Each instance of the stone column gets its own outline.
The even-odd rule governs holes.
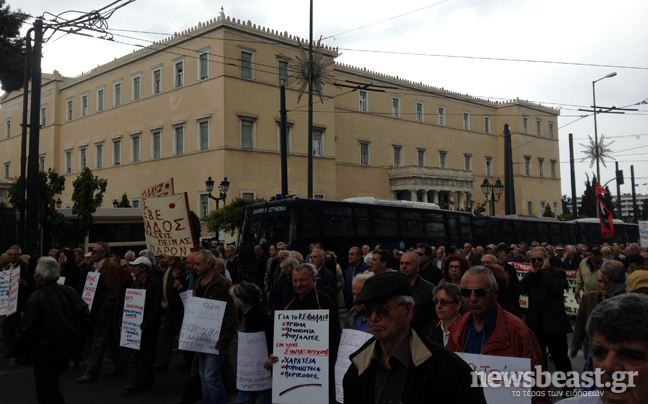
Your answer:
[[[439,202],[439,195],[438,191],[433,191],[435,190],[429,192],[433,193],[432,194],[432,203],[438,204]]]
[[[465,207],[465,195],[467,195],[463,192],[457,192],[458,206],[457,210],[463,210]]]
[[[422,202],[427,203],[428,201],[428,192],[427,190],[423,190],[422,193]]]
[[[410,201],[412,201],[416,202],[418,198],[418,194],[416,189],[412,189],[411,191],[410,189]]]

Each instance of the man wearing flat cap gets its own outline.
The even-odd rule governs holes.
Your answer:
[[[450,402],[485,403],[482,387],[471,387],[472,380],[470,367],[459,357],[437,344],[420,337],[410,326],[414,305],[410,283],[404,273],[388,272],[373,277],[367,280],[355,303],[364,305],[363,309],[374,337],[350,357],[351,363],[343,382],[345,402],[366,404],[394,402],[403,403]]]

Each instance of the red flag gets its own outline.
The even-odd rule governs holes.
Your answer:
[[[613,214],[609,210],[605,204],[603,197],[603,195],[608,193],[597,181],[595,184],[595,194],[597,201],[597,213],[600,220],[601,231],[603,239],[609,239],[614,238],[613,218]]]

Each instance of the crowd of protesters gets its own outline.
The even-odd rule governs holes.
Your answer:
[[[109,351],[113,366],[105,375],[125,374],[134,368],[132,383],[125,387],[126,393],[137,394],[154,387],[155,372],[167,372],[172,355],[181,355],[188,377],[183,391],[178,392],[179,403],[227,403],[227,394],[235,390],[235,355],[236,332],[265,332],[269,355],[264,366],[270,370],[277,358],[272,352],[274,310],[326,309],[330,311],[330,401],[335,402],[333,368],[342,327],[374,334],[374,338],[351,357],[352,365],[343,382],[351,402],[386,402],[392,399],[413,403],[439,396],[450,401],[484,401],[480,388],[469,387],[469,369],[448,351],[526,358],[547,370],[549,354],[557,371],[571,372],[571,361],[581,350],[588,366],[606,366],[600,341],[617,345],[626,335],[605,336],[587,323],[603,302],[628,293],[648,294],[647,248],[636,244],[554,245],[535,243],[433,246],[422,242],[403,251],[365,245],[350,246],[349,251],[327,251],[322,243],[312,243],[308,251],[289,251],[285,243],[255,246],[253,268],[243,268],[234,245],[210,244],[186,257],[156,255],[147,250],[127,252],[123,258],[111,253],[108,243],[97,243],[88,254],[81,249],[50,250],[47,258],[23,256],[19,246],[12,246],[0,258],[0,270],[20,269],[17,314],[2,317],[2,339],[11,343],[8,357],[12,367],[31,362],[34,366],[38,402],[64,403],[58,384],[58,374],[67,368],[78,369],[85,359],[86,370],[77,383],[91,383],[100,379],[104,354]],[[174,350],[183,320],[183,304],[179,293],[189,291],[195,296],[227,302],[223,323],[215,355]],[[130,288],[147,290],[140,350],[136,351],[118,346],[125,293]],[[576,269],[575,299],[580,304],[573,328],[565,310],[564,295],[568,289],[567,272]],[[100,272],[91,311],[80,298],[89,272]],[[238,393],[237,403],[271,403],[271,390]],[[644,382],[648,377],[648,338],[637,348],[646,355],[638,360]],[[536,387],[533,402],[552,401]],[[47,336],[53,321],[69,327]],[[631,341],[646,333],[645,325],[626,339]],[[521,273],[511,263],[529,263]],[[428,356],[437,356],[439,364],[428,363]],[[522,311],[520,295],[529,296]],[[431,381],[418,386],[418,377]]]

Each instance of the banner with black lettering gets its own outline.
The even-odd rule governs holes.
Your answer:
[[[196,251],[194,235],[188,202],[186,193],[163,197],[149,198],[142,198],[142,204],[147,248],[155,254],[183,257],[187,257],[192,252]]]

